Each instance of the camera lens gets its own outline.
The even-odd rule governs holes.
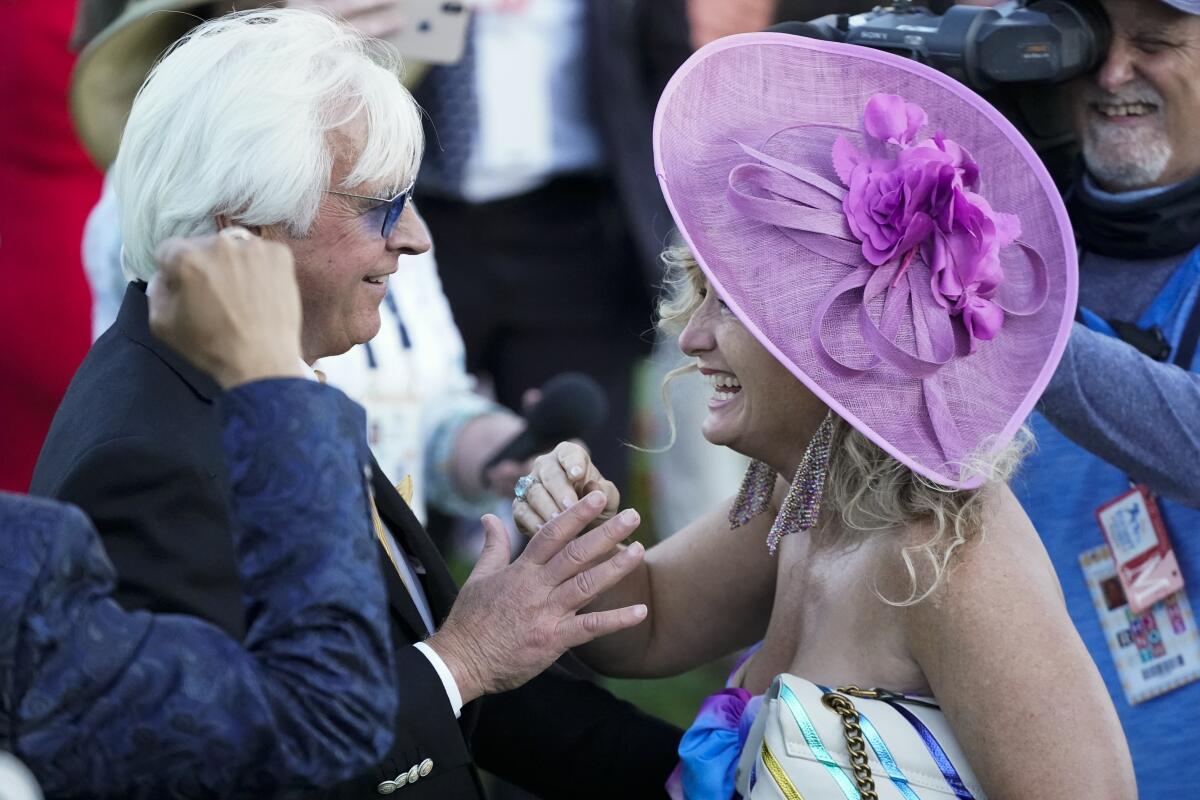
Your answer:
[[[1102,63],[1111,41],[1111,29],[1107,15],[1096,0],[1037,0],[1028,6],[1029,10],[1045,14],[1061,35],[1060,66],[1055,80],[1064,80],[1093,71]]]

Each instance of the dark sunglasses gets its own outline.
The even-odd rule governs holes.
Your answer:
[[[371,218],[376,216],[380,218],[380,235],[386,240],[390,235],[401,216],[407,204],[411,199],[415,185],[415,181],[394,197],[389,199],[348,193],[330,190],[327,193],[341,196],[372,201],[377,204],[362,214],[364,217]]]

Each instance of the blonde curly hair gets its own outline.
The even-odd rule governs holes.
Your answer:
[[[972,490],[957,490],[935,483],[902,464],[840,417],[836,416],[822,504],[822,521],[818,526],[821,545],[852,544],[847,540],[857,534],[902,530],[929,531],[921,540],[900,549],[909,584],[909,594],[901,598],[888,598],[876,590],[883,601],[896,606],[912,605],[930,596],[944,580],[956,550],[972,538],[984,534],[984,507],[990,488],[1006,483],[1032,445],[1032,435],[1024,426],[1012,442],[1001,448],[980,448],[989,455],[968,460],[963,473],[985,477],[982,487]],[[692,253],[685,246],[673,246],[661,255],[665,267],[663,293],[657,308],[659,331],[676,337],[702,303],[705,279]],[[670,384],[676,378],[696,370],[694,363],[670,371],[663,380],[662,393],[665,403]],[[675,421],[667,403],[670,437],[667,448],[675,441]],[[829,524],[836,517],[841,525]]]

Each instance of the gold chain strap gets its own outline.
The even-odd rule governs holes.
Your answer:
[[[859,722],[859,713],[850,699],[836,692],[826,692],[821,698],[824,705],[840,715],[851,764],[862,800],[878,800],[872,775],[865,748],[865,742]]]

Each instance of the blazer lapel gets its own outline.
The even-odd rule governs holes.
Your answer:
[[[144,281],[135,281],[128,284],[115,325],[126,337],[148,349],[174,371],[203,402],[212,403],[223,391],[212,377],[196,368],[175,351],[153,336],[149,328],[148,317],[148,304],[145,292],[147,285]]]
[[[411,510],[373,459],[373,484],[376,505],[381,517],[398,541],[423,566],[424,574],[417,577],[422,580],[435,622],[439,627],[445,620],[457,595],[457,587],[440,553]],[[388,562],[389,579],[399,587],[399,593],[389,590],[389,597],[394,607],[403,614],[410,614],[417,619],[421,633],[414,641],[424,639],[424,628],[414,604],[396,573]],[[460,729],[468,742],[477,722],[483,697],[463,706],[459,721]]]
[[[372,460],[373,484],[376,506],[382,519],[399,543],[419,564],[418,577],[421,581],[435,622],[439,626],[448,614],[457,594],[457,587],[449,573],[443,558],[415,516],[378,465]],[[412,606],[412,614],[417,615],[415,606],[404,590],[407,605]],[[403,583],[395,576],[397,582],[403,590]],[[389,564],[389,572],[395,575]],[[425,629],[422,622],[420,629]]]
[[[379,546],[379,553],[389,600],[389,606],[407,631],[410,643],[420,642],[429,636],[429,632],[407,588],[397,572],[386,552]],[[397,647],[402,643],[396,642]]]

